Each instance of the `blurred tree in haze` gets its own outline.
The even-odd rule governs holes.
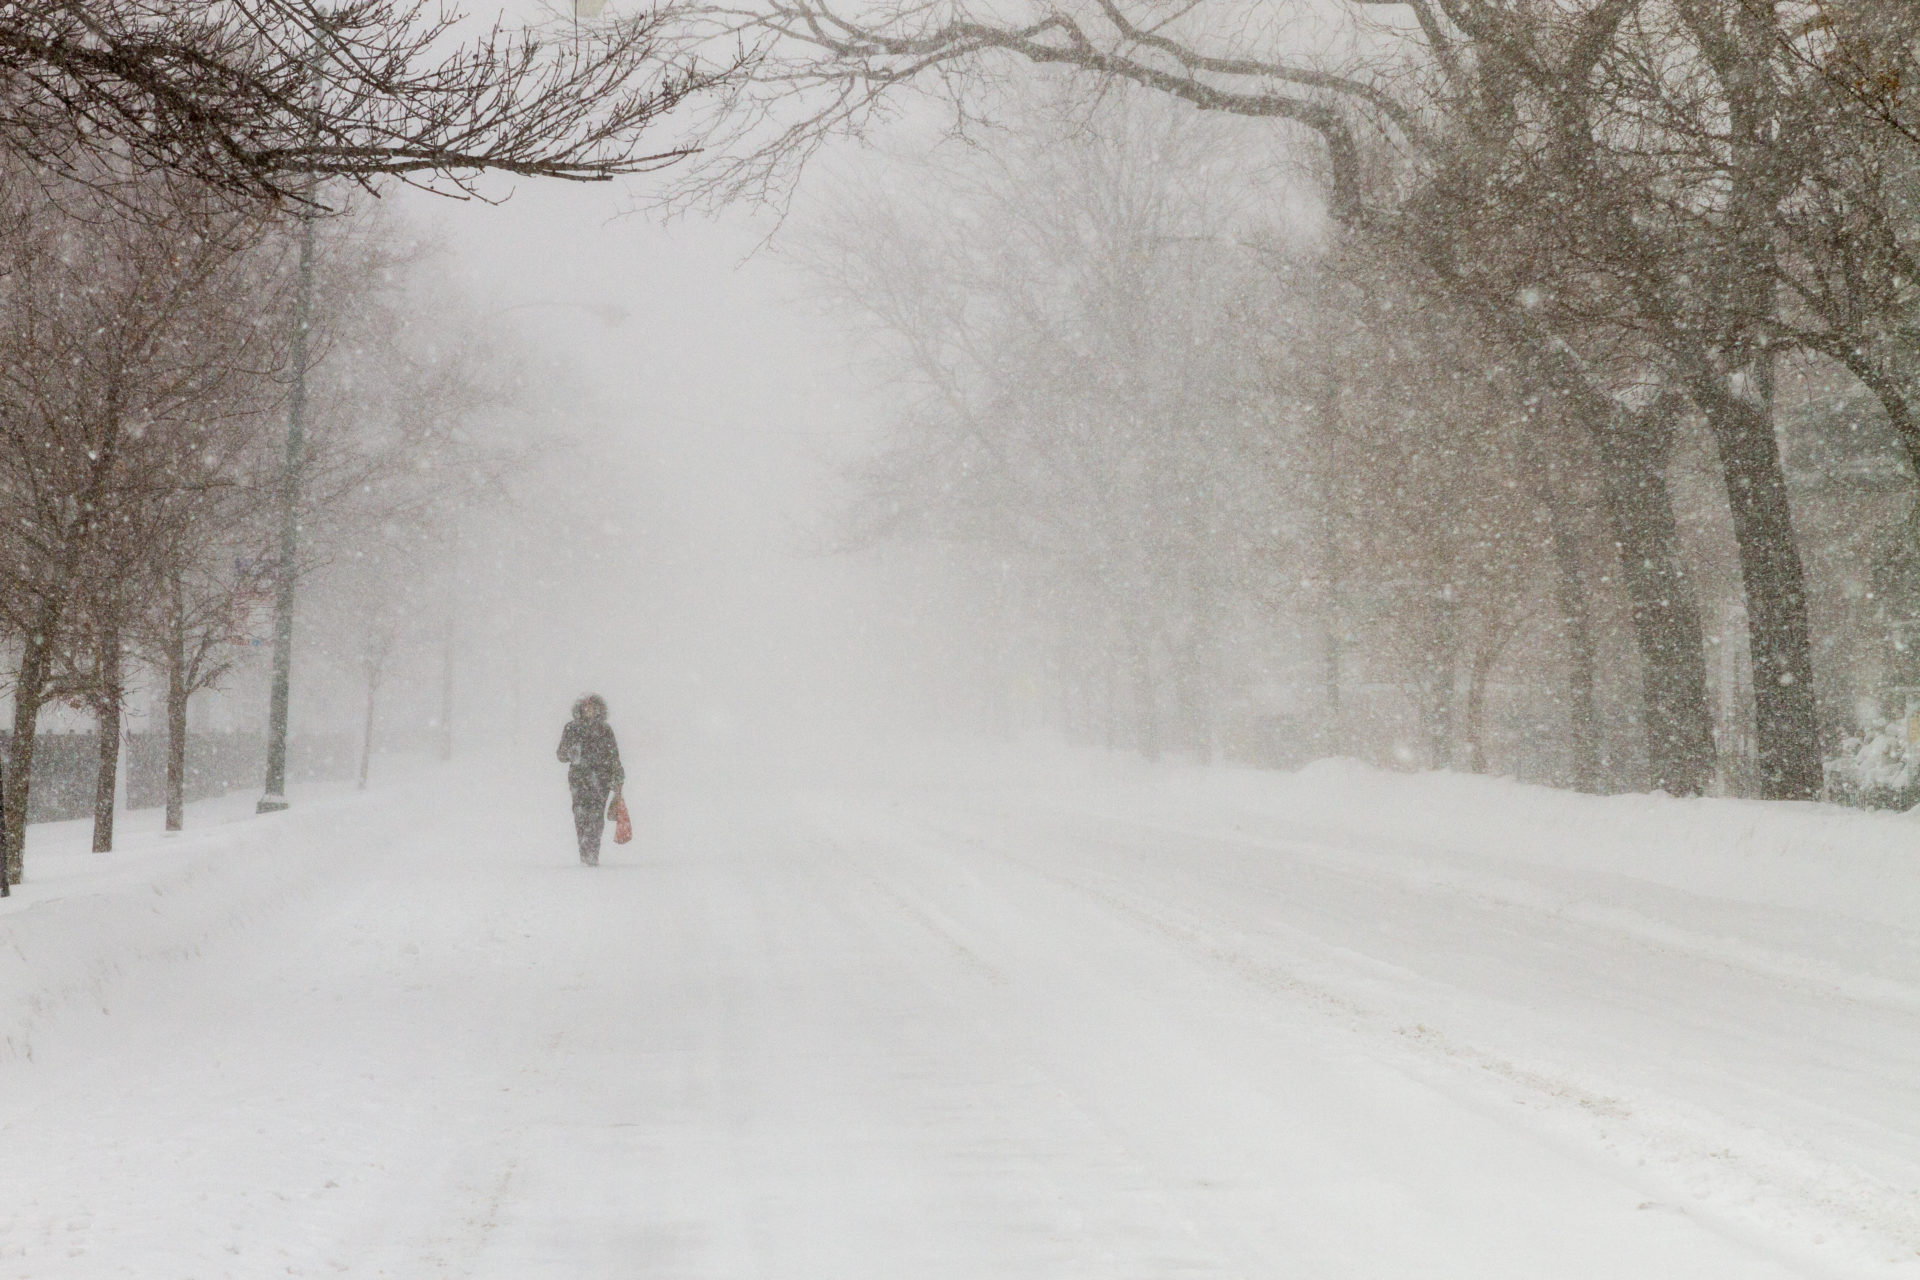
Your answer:
[[[129,191],[15,172],[0,262],[0,627],[13,654],[13,722],[5,791],[10,879],[19,878],[39,711],[53,699],[92,709],[101,728],[96,845],[110,848],[121,717],[131,680],[144,663],[165,686],[168,827],[181,823],[189,698],[221,681],[249,654],[250,609],[274,583],[290,323],[299,228],[173,181],[148,180],[140,218],[122,214]],[[508,397],[502,364],[445,300],[424,293],[431,258],[372,218],[328,219],[321,239],[309,345],[314,412],[300,494],[301,576],[368,559],[402,530],[408,545],[431,546],[492,481],[499,467],[474,434]],[[430,556],[370,580],[369,591],[443,592],[445,574]],[[350,593],[311,613],[321,642],[379,611]]]
[[[113,713],[121,700],[119,654],[132,601],[127,588],[151,573],[155,531],[173,494],[222,482],[207,464],[224,456],[226,431],[246,420],[279,358],[274,332],[256,323],[251,262],[270,246],[274,224],[157,183],[144,193],[145,217],[129,220],[87,184],[62,184],[59,205],[48,204],[43,183],[16,173],[4,193],[9,209],[0,247],[0,504],[6,508],[0,566],[0,618],[19,646],[5,802],[8,859],[17,878],[38,712],[49,696],[80,696]],[[77,677],[75,658],[85,652],[94,677]]]
[[[20,876],[35,727],[49,698],[91,707],[102,729],[95,846],[108,848],[129,645],[167,672],[169,825],[180,824],[187,700],[232,669],[238,617],[262,587],[267,497],[287,469],[275,455],[287,335],[297,327],[337,349],[316,353],[318,419],[300,492],[309,560],[342,559],[369,522],[441,520],[474,489],[461,431],[475,413],[473,361],[446,358],[405,321],[377,271],[337,273],[316,314],[287,315],[289,274],[300,229],[284,213],[339,203],[318,184],[331,177],[370,191],[383,176],[452,195],[473,195],[482,172],[600,181],[669,164],[685,152],[642,145],[664,116],[693,95],[722,88],[744,65],[738,52],[710,63],[666,53],[658,10],[568,26],[481,24],[421,0],[220,0],[48,0],[0,6],[0,383],[0,623],[16,654],[1,893]]]
[[[1550,584],[1562,567],[1553,522],[1573,518],[1545,492],[1547,466],[1529,440],[1537,426],[1513,375],[1493,369],[1467,318],[1352,260],[1330,267],[1267,235],[1272,206],[1251,198],[1231,136],[1148,102],[1091,102],[1067,86],[1000,131],[990,156],[968,151],[914,165],[912,182],[853,192],[823,230],[802,237],[815,273],[893,353],[892,378],[917,389],[880,454],[856,476],[853,539],[934,538],[973,544],[1015,581],[995,596],[1043,617],[1056,634],[1060,680],[1121,689],[1132,740],[1151,757],[1165,741],[1205,757],[1221,734],[1220,707],[1255,697],[1263,652],[1311,662],[1284,634],[1308,617],[1321,622],[1320,743],[1370,744],[1439,766],[1489,768],[1489,687],[1525,632],[1551,640],[1511,667],[1535,710],[1567,721],[1571,779],[1593,774],[1592,655],[1571,652],[1589,618],[1557,619]],[[1414,712],[1410,727],[1369,691],[1386,682]],[[1574,532],[1577,563],[1595,539]],[[1063,705],[1088,701],[1069,686]]]
[[[1110,670],[1106,680],[1127,686],[1136,742],[1151,757],[1166,737],[1161,704],[1172,691],[1180,744],[1207,751],[1213,738],[1214,640],[1253,554],[1244,536],[1270,522],[1245,508],[1272,496],[1247,485],[1231,455],[1245,443],[1232,366],[1248,354],[1224,307],[1254,257],[1234,242],[1236,212],[1222,199],[1233,158],[1209,155],[1202,133],[1162,114],[1118,107],[1100,112],[1097,132],[1076,122],[1070,102],[1035,103],[1035,123],[990,160],[923,168],[916,198],[862,192],[809,245],[814,272],[901,357],[900,373],[919,389],[885,451],[865,472],[851,536],[860,541],[902,532],[973,542],[1043,578],[1023,593],[1055,604],[1067,651]]]
[[[732,57],[707,70],[665,58],[659,39],[664,16],[655,11],[597,21],[582,29],[513,29],[500,22],[471,33],[461,13],[417,0],[219,0],[30,0],[0,6],[0,149],[69,178],[109,185],[128,173],[163,173],[243,197],[306,197],[312,176],[342,176],[364,185],[381,174],[461,193],[483,170],[591,181],[648,169],[679,157],[679,151],[644,152],[641,135],[690,94],[719,87],[740,64]]]
[[[1648,783],[1682,794],[1705,789],[1716,766],[1698,586],[1681,537],[1668,475],[1676,440],[1698,423],[1711,437],[1739,569],[1760,792],[1780,799],[1813,796],[1821,787],[1821,725],[1808,588],[1773,394],[1783,361],[1812,356],[1837,364],[1872,393],[1913,456],[1915,92],[1918,25],[1911,5],[1727,0],[1587,0],[1574,4],[1465,0],[1359,0],[1342,7],[1283,5],[1251,16],[1238,7],[1201,3],[1170,12],[1126,2],[868,6],[851,14],[799,0],[697,10],[687,39],[746,41],[756,54],[753,80],[710,121],[709,149],[678,189],[681,200],[783,199],[807,161],[832,138],[865,136],[916,94],[939,103],[953,133],[988,147],[1006,104],[1000,88],[1019,63],[1068,68],[1104,87],[1130,85],[1216,113],[1280,122],[1309,151],[1325,197],[1328,252],[1383,269],[1458,311],[1484,357],[1525,389],[1543,465],[1589,451],[1618,561],[1604,577],[1622,587],[1636,639]]]

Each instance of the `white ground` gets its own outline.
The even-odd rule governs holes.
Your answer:
[[[199,833],[99,859],[77,852],[78,830],[36,829],[29,884],[0,914],[0,1277],[759,1277],[910,1280],[1009,1277],[1575,1278],[1920,1276],[1920,821],[1726,803],[1586,799],[1467,779],[1402,779],[1331,765],[1289,779],[1031,754],[860,783],[709,777],[657,765],[631,789],[641,836],[594,871],[570,861],[565,800],[550,764],[423,776],[365,797],[316,797],[272,820],[215,804],[194,813]]]

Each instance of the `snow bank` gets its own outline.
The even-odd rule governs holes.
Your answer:
[[[1102,818],[1157,835],[1170,858],[1183,857],[1195,836],[1408,888],[1508,905],[1660,947],[1894,1009],[1920,1011],[1920,948],[1913,931],[1920,914],[1920,816],[1852,810],[1830,805],[1648,795],[1587,796],[1509,780],[1446,773],[1400,774],[1345,760],[1322,761],[1292,773],[1214,767],[1152,766],[1091,752],[1060,762],[1056,773],[1039,753],[1027,753],[1019,791],[1046,808]]]
[[[1388,841],[1406,851],[1451,854],[1567,872],[1625,878],[1713,898],[1821,911],[1904,926],[1920,917],[1920,816],[1856,811],[1831,805],[1649,795],[1588,796],[1510,780],[1448,773],[1396,774],[1348,760],[1329,760],[1281,776],[1240,769],[1175,772],[1167,782],[1171,796],[1225,806],[1334,834]]]
[[[250,795],[192,807],[188,832],[169,839],[145,830],[127,834],[112,854],[91,854],[88,822],[37,824],[30,830],[26,881],[0,902],[0,1060],[32,1057],[34,1034],[58,1017],[81,1010],[109,1011],[109,992],[116,978],[134,968],[192,957],[209,940],[262,914],[305,889],[324,864],[316,838],[339,801],[254,820]],[[142,812],[141,825],[158,819]]]
[[[1512,874],[1604,896],[1606,885],[1636,884],[1725,901],[1822,912],[1909,929],[1920,916],[1920,811],[1901,814],[1832,805],[1639,794],[1592,796],[1507,779],[1445,772],[1399,773],[1347,759],[1321,760],[1295,772],[1143,761],[1131,754],[1034,742],[967,749],[951,745],[898,744],[875,785],[977,796],[996,792],[1046,806],[1238,840],[1293,845],[1304,837],[1358,857],[1390,855],[1403,863]]]

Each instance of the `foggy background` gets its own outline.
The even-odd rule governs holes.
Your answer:
[[[899,102],[769,183],[760,202],[720,184],[698,197],[708,158],[607,184],[479,179],[480,199],[449,201],[395,185],[325,221],[322,239],[366,236],[393,260],[335,281],[341,352],[322,361],[316,398],[351,457],[359,409],[440,422],[410,479],[408,444],[386,459],[391,491],[315,515],[295,634],[292,725],[346,756],[544,749],[576,695],[602,692],[631,750],[813,764],[920,734],[1020,737],[1281,768],[1338,754],[1392,767],[1492,772],[1583,789],[1763,792],[1748,604],[1708,411],[1691,408],[1632,316],[1582,312],[1576,268],[1556,298],[1547,261],[1489,251],[1474,285],[1523,310],[1543,308],[1581,344],[1595,403],[1660,418],[1672,441],[1647,474],[1661,485],[1676,597],[1696,609],[1706,682],[1683,779],[1651,755],[1647,649],[1620,566],[1636,564],[1608,524],[1593,436],[1471,305],[1418,277],[1403,246],[1335,234],[1318,144],[1298,130],[1047,70]],[[1795,767],[1860,769],[1861,738],[1908,736],[1920,570],[1910,534],[1913,488],[1884,415],[1822,358],[1783,353],[1768,376],[1812,628],[1805,684]],[[234,619],[234,669],[189,703],[196,731],[255,732],[266,700],[265,621],[259,609]],[[1242,33],[1283,50],[1392,62],[1392,29],[1336,37],[1305,19],[1293,29]],[[147,661],[130,678],[132,724],[155,731],[161,692]],[[413,350],[421,387],[386,395],[381,346]],[[1370,159],[1384,201],[1405,158],[1388,142]],[[49,709],[50,729],[88,727],[83,699]],[[376,325],[352,314],[357,296],[393,295]],[[1469,193],[1442,224],[1492,207]],[[1497,207],[1472,250],[1500,244]],[[751,158],[754,136],[716,134]]]
[[[505,495],[477,500],[459,514],[455,541],[416,565],[428,606],[408,618],[380,690],[375,754],[439,750],[451,626],[453,752],[549,750],[574,698],[591,689],[608,697],[629,754],[688,753],[709,762],[794,764],[823,745],[843,753],[868,736],[979,726],[976,640],[938,586],[939,557],[911,550],[843,553],[836,544],[838,511],[849,499],[848,469],[872,440],[883,407],[842,326],[810,296],[801,272],[769,245],[770,220],[638,217],[631,184],[519,183],[499,206],[399,192],[379,211],[418,235],[514,377],[516,402],[486,425],[490,440],[532,455],[510,467]],[[359,735],[365,700],[350,598],[343,614],[321,568],[297,629],[292,719],[297,732]],[[260,647],[224,686],[194,698],[195,730],[254,728],[266,705],[265,649]],[[425,588],[444,574],[452,597]]]

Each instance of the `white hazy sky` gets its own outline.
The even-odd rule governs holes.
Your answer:
[[[634,189],[626,185],[519,182],[506,202],[495,207],[408,194],[396,197],[410,220],[436,230],[463,291],[532,349],[560,355],[574,385],[532,385],[533,397],[590,407],[577,425],[585,483],[617,513],[608,528],[615,578],[594,591],[594,607],[576,619],[540,619],[527,705],[535,734],[582,688],[601,688],[663,734],[728,735],[748,723],[819,724],[871,699],[875,654],[898,648],[876,634],[888,607],[860,566],[809,552],[834,493],[833,467],[852,454],[879,414],[872,393],[849,374],[843,337],[807,300],[803,279],[762,245],[768,225],[747,216],[660,224],[620,212],[633,204]],[[609,307],[625,313],[613,326],[591,313]]]

